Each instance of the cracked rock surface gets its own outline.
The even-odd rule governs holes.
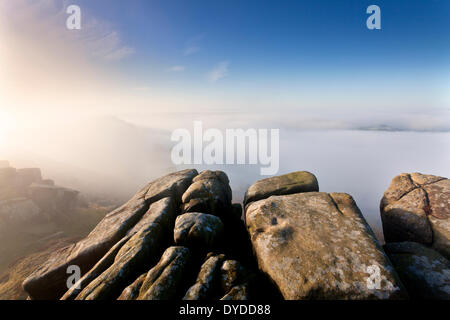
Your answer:
[[[401,242],[405,241],[416,242],[430,246],[449,259],[450,255],[450,180],[442,177],[417,173],[405,173],[394,177],[389,187],[385,192],[380,205],[381,216],[383,225],[384,236],[386,242]]]

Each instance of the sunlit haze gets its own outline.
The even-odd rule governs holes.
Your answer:
[[[376,212],[380,195],[392,176],[406,170],[449,175],[450,85],[449,1],[434,1],[427,7],[422,2],[400,1],[379,1],[383,6],[383,29],[373,33],[365,27],[367,1],[328,1],[327,9],[313,1],[259,4],[253,1],[238,4],[225,1],[200,2],[158,1],[75,1],[82,9],[82,30],[68,30],[65,24],[67,16],[65,9],[70,1],[42,0],[0,1],[0,156],[17,166],[36,166],[76,187],[107,188],[128,196],[147,181],[175,169],[170,160],[170,132],[177,128],[192,129],[193,120],[203,121],[205,127],[227,128],[280,128],[282,142],[280,172],[309,170],[322,177],[327,170],[336,173],[343,191],[353,192],[363,207]],[[236,189],[235,198],[241,199],[246,187],[259,178],[256,174],[241,175],[239,167],[226,168]],[[337,187],[332,177],[321,179],[324,192]],[[369,188],[360,196],[360,186],[376,179],[376,192]],[[385,167],[375,175],[372,169],[380,163]],[[419,24],[416,17],[426,17],[427,25]]]

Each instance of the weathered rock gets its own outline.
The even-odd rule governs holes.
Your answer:
[[[426,245],[430,245],[446,257],[450,257],[450,180],[442,177],[412,173],[410,174],[404,174],[394,177],[389,187],[386,191],[381,201],[380,208],[383,225],[384,236],[386,242],[398,242],[409,241],[418,242]]]
[[[228,177],[222,171],[205,171],[197,176],[196,170],[185,170],[159,179],[149,184],[124,205],[106,216],[88,237],[75,244],[55,252],[46,264],[35,271],[24,283],[32,299],[106,299],[134,300],[173,299],[198,300],[245,300],[251,298],[281,298],[280,293],[286,299],[400,299],[408,296],[400,280],[406,281],[412,297],[448,299],[448,259],[418,244],[388,244],[386,249],[400,272],[399,277],[365,221],[351,196],[338,193],[319,193],[316,177],[305,171],[259,181],[249,188],[246,197],[246,224],[241,219],[241,205],[232,205]],[[445,253],[450,246],[448,241],[449,185],[446,178],[416,174],[406,174],[395,178],[395,182],[386,192],[381,204],[384,224],[392,235],[409,237],[425,243]],[[79,265],[82,271],[82,278],[66,292],[67,267],[71,265]],[[40,181],[40,187],[51,187],[51,183]],[[204,260],[205,249],[213,251]],[[205,213],[191,212],[201,208]],[[164,249],[174,244],[181,246]],[[189,211],[177,217],[179,212]]]
[[[135,300],[139,297],[139,293],[142,286],[146,278],[147,274],[145,273],[139,277],[130,285],[124,290],[117,300]]]
[[[213,215],[201,213],[186,213],[177,217],[175,224],[174,237],[175,244],[179,245],[190,246],[194,248],[198,246],[201,248],[212,248],[222,239],[224,228],[222,221],[217,217]]]
[[[151,267],[152,263],[156,262],[157,258],[167,242],[167,237],[170,233],[177,213],[176,206],[171,198],[164,198],[152,204],[149,209],[152,222],[145,225],[122,246],[118,252],[112,265],[82,290],[76,298],[78,300],[92,300],[113,299],[117,298],[129,282],[134,279],[145,270]]]
[[[123,238],[130,229],[139,222],[142,216],[148,209],[150,204],[169,195],[179,203],[182,195],[198,171],[194,170],[184,170],[167,176],[150,183],[140,191],[129,201],[119,208],[108,214],[86,238],[77,243],[57,251],[53,254],[47,263],[36,270],[25,281],[23,286],[33,299],[58,299],[66,292],[67,266],[76,265],[80,267],[83,274],[89,271],[119,240]]]
[[[122,247],[132,236],[127,236],[123,238],[110,249],[95,266],[91,269],[64,294],[61,300],[74,300],[79,295],[81,291],[89,285],[93,280],[99,276],[112,265],[117,254]]]
[[[204,171],[203,171],[193,179],[194,183],[201,180],[207,180],[216,179],[220,180],[223,184],[228,185],[230,181],[228,177],[225,172],[221,171],[216,171],[206,170]]]
[[[393,264],[407,290],[412,298],[425,299],[450,299],[450,262],[444,257],[437,252],[418,243],[410,242],[403,242],[399,243],[389,243],[385,245],[385,250]]]
[[[395,202],[387,205],[383,209],[382,218],[385,237],[385,241],[389,242],[402,240],[406,239],[426,244],[431,244],[433,239],[432,230],[425,210],[427,206],[426,195],[425,191],[421,189],[414,189]]]
[[[220,300],[249,300],[249,294],[250,282],[254,282],[254,274],[252,274],[241,265],[241,263],[235,260],[226,260],[223,264],[221,268],[221,283],[222,289],[226,294]]]
[[[215,215],[219,215],[219,216],[231,206],[232,194],[228,178],[224,172],[218,171],[212,171],[206,170],[194,178],[193,182],[182,196],[183,208],[183,212],[208,212]]]
[[[179,293],[180,287],[182,287],[183,277],[190,261],[190,253],[188,248],[182,247],[169,247],[164,253],[161,259],[156,266],[151,269],[147,274],[140,289],[138,300],[170,300],[176,298]]]
[[[265,199],[273,195],[286,195],[304,192],[310,192],[319,191],[318,181],[314,175],[305,171],[300,171],[279,176],[263,179],[258,181],[249,187],[245,195],[244,204],[245,206],[251,202]]]
[[[136,197],[120,208],[107,215],[88,236],[88,237],[73,245],[60,249],[53,254],[47,263],[36,270],[26,279],[23,285],[25,291],[28,292],[33,299],[57,299],[61,297],[67,289],[66,284],[68,266],[73,265],[79,266],[83,274],[90,270],[93,265],[116,243],[120,240],[133,225],[137,223],[140,218],[148,208],[146,203],[143,198]]]
[[[28,194],[29,198],[33,200],[39,207],[42,211],[47,213],[50,217],[54,217],[56,218],[63,215],[75,206],[77,201],[78,191],[71,189],[52,185],[37,183],[32,183],[28,188]]]
[[[429,219],[432,226],[433,234],[433,241],[432,248],[440,253],[448,259],[450,259],[450,219],[443,220],[429,215]]]
[[[23,224],[24,223],[33,224],[51,222],[57,223],[62,222],[66,219],[68,214],[73,212],[73,208],[78,204],[77,200],[78,191],[56,186],[51,184],[52,180],[43,180],[40,168],[32,168],[18,169],[8,167],[0,169],[0,229],[13,227],[17,227],[17,223]],[[3,206],[5,200],[7,205]]]
[[[188,203],[182,204],[182,211],[183,213],[196,212],[216,212],[218,207],[220,208],[224,207],[222,205],[218,205],[214,203],[214,202],[207,198],[197,198],[189,201]]]
[[[232,199],[232,191],[230,186],[229,185],[230,182],[228,177],[225,172],[221,171],[216,171],[206,170],[204,171],[203,171],[193,179],[193,184],[194,184],[203,180],[203,181],[210,180],[218,180],[222,183],[225,188],[226,197],[226,202],[230,202]]]
[[[220,268],[222,264],[224,259],[224,255],[211,255],[201,267],[200,271],[197,277],[195,284],[189,288],[183,299],[186,300],[204,300],[214,298],[214,293],[218,285],[219,280],[220,276]]]
[[[145,200],[151,202],[157,201],[163,198],[167,197],[171,197],[177,201],[177,203],[181,203],[181,198],[182,196],[191,184],[194,177],[198,175],[197,170],[193,169],[189,169],[177,172],[162,177],[154,181],[149,184],[145,194]]]
[[[260,269],[275,283],[285,299],[386,299],[405,298],[407,295],[397,275],[351,196],[339,193],[330,194],[315,192],[271,197],[267,199],[251,203],[246,211],[246,221]]]
[[[42,183],[41,169],[37,168],[31,168],[17,169],[7,166],[9,167],[0,168],[0,200],[3,200],[15,198],[24,197],[28,198],[29,194],[28,186],[35,183],[38,184]]]
[[[246,275],[245,269],[243,267],[238,261],[234,260],[226,260],[221,267],[220,272],[221,270],[221,285],[224,292],[228,292],[235,286],[245,281]]]
[[[249,292],[248,283],[245,283],[234,287],[223,297],[219,300],[249,300]]]
[[[131,229],[127,232],[126,236],[113,246],[91,270],[87,273],[71,288],[67,291],[61,299],[64,300],[71,300],[75,299],[80,292],[91,282],[101,274],[113,264],[116,256],[119,251],[126,242],[133,236],[143,228],[149,226],[154,223],[155,217],[153,210],[148,210],[138,223]]]
[[[450,182],[449,178],[444,180],[441,180],[434,183],[422,186],[427,193],[428,197],[430,214],[428,216],[433,232],[433,240],[432,247],[443,255],[448,259],[450,259]]]

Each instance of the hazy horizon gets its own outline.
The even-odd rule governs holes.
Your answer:
[[[145,183],[178,168],[171,163],[171,132],[178,128],[192,129],[193,121],[202,121],[205,128],[251,128],[280,129],[280,173],[307,169],[317,175],[322,192],[343,191],[353,195],[371,225],[379,229],[378,203],[384,190],[396,174],[415,171],[450,177],[450,44],[448,37],[450,26],[450,1],[376,1],[382,12],[382,30],[368,30],[366,25],[368,1],[296,1],[280,4],[276,2],[183,1],[137,0],[130,1],[82,0],[75,1],[82,11],[82,30],[66,29],[66,8],[73,1],[43,0],[0,1],[0,159],[9,160],[14,167],[33,166],[42,168],[45,176],[82,190],[127,198]],[[235,195],[239,197],[251,183],[264,177],[259,175],[258,166],[211,166],[224,170],[229,174]]]
[[[252,183],[266,177],[260,175],[259,165],[194,165],[176,166],[171,163],[170,151],[174,143],[170,141],[171,130],[167,129],[142,127],[114,118],[97,118],[89,122],[78,123],[74,126],[85,129],[69,140],[66,132],[61,131],[57,134],[40,136],[35,132],[31,132],[23,149],[16,145],[7,152],[0,153],[0,158],[9,160],[12,167],[41,167],[44,177],[55,179],[58,184],[78,189],[86,193],[114,197],[125,201],[148,182],[172,171],[188,168],[223,170],[228,174],[233,191],[233,201],[241,203],[246,190]],[[418,172],[450,177],[450,169],[448,165],[450,158],[450,132],[380,131],[349,129],[306,129],[280,128],[280,168],[278,174],[304,170],[314,173],[319,181],[320,191],[329,192],[346,192],[353,196],[367,220],[376,233],[381,238],[381,225],[378,206],[383,193],[395,175],[405,172]],[[193,123],[185,118],[183,123],[185,129],[192,130]],[[238,127],[240,121],[227,123],[228,127]],[[92,137],[92,127],[97,128],[100,132]],[[72,127],[64,126],[64,130],[71,132]],[[58,132],[61,128],[57,126],[54,130]],[[52,146],[45,149],[44,145]]]

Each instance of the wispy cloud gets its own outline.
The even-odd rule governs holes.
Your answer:
[[[77,35],[79,41],[83,45],[90,51],[93,56],[104,59],[108,61],[116,61],[124,59],[134,54],[135,53],[135,49],[123,43],[123,41],[118,31],[107,21],[88,16],[84,15],[83,29]]]
[[[223,61],[219,63],[214,67],[214,68],[207,73],[207,79],[211,82],[216,82],[221,79],[225,78],[228,74],[229,61]]]
[[[185,71],[186,67],[185,66],[175,65],[177,66],[173,66],[168,69],[169,72],[181,72]]]
[[[185,56],[188,56],[196,53],[200,51],[201,50],[200,47],[196,46],[193,46],[185,48],[184,53]]]
[[[88,55],[109,61],[115,61],[123,59],[135,53],[135,49],[125,44],[119,33],[110,21],[98,19],[89,12],[87,8],[81,6],[82,27],[81,30],[68,30],[65,26],[65,22],[68,17],[65,1],[53,0],[36,0],[32,2],[28,0],[17,0],[13,1],[0,3],[0,11],[5,14],[10,24],[16,25],[29,34],[45,34],[45,37],[55,42],[60,41],[64,44],[77,47],[82,50]]]
[[[131,47],[127,47],[125,46],[113,51],[104,56],[106,60],[121,60],[125,58],[134,54],[135,53],[135,49]]]
[[[199,34],[189,39],[186,43],[186,45],[183,53],[185,57],[196,53],[200,51],[201,49],[200,45],[199,44],[204,37],[204,34]]]

